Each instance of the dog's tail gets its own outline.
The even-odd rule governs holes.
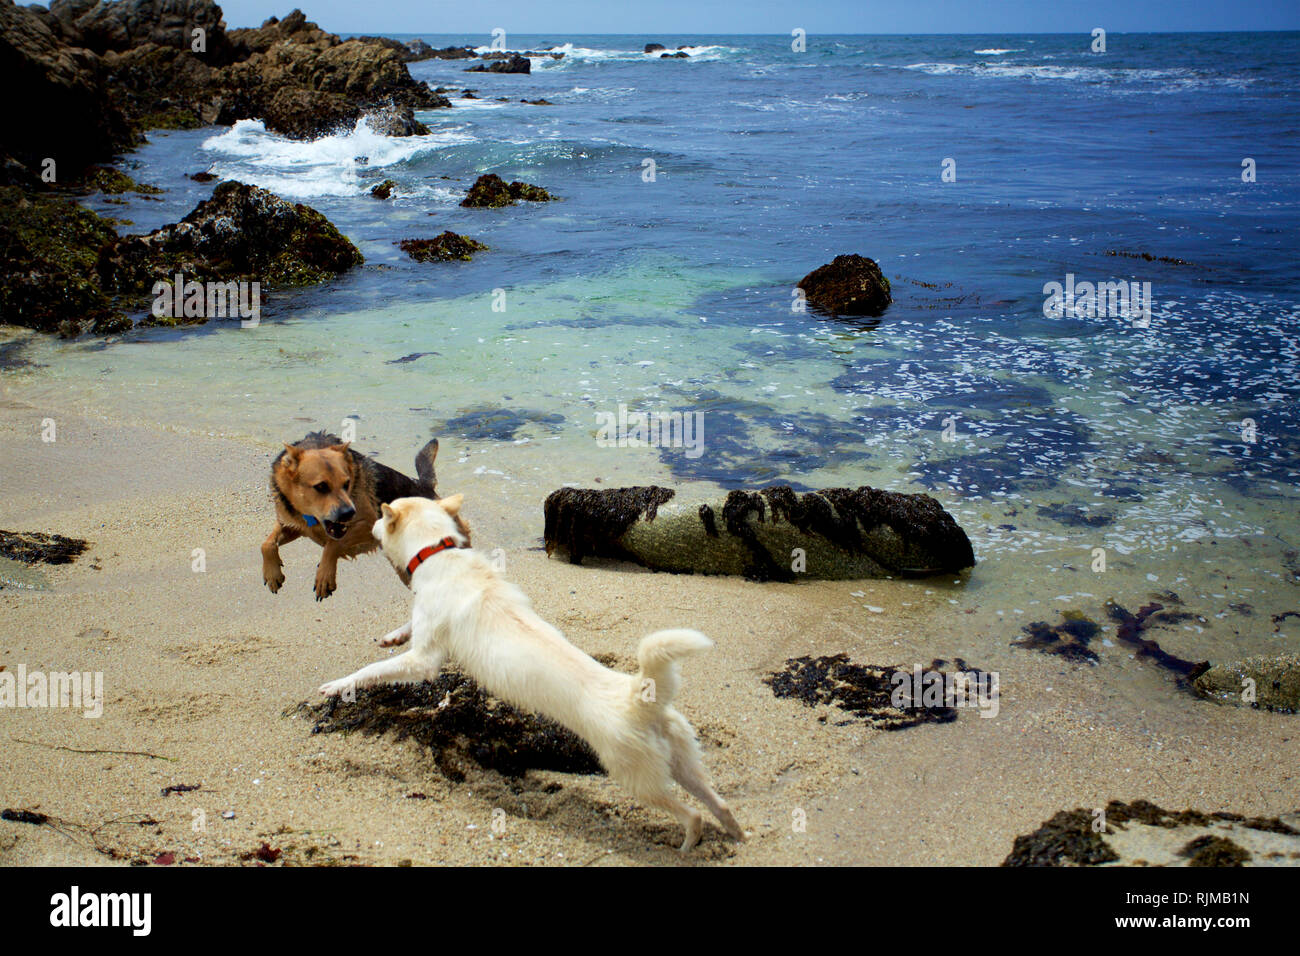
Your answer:
[[[654,632],[641,640],[637,654],[640,671],[634,692],[643,700],[665,705],[672,702],[680,686],[679,659],[711,648],[714,642],[698,631],[687,629],[671,629]]]
[[[433,438],[416,454],[415,463],[418,481],[425,495],[431,498],[437,498],[435,462],[439,447],[438,438]]]

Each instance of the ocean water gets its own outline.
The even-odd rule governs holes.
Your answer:
[[[1107,597],[1132,606],[1172,590],[1195,612],[1176,651],[1198,659],[1295,648],[1294,619],[1275,627],[1270,614],[1298,606],[1296,497],[1300,465],[1300,207],[1300,34],[1109,35],[1106,54],[1091,53],[1089,36],[812,37],[801,54],[782,36],[510,36],[511,49],[563,49],[565,59],[534,58],[531,76],[467,74],[461,61],[412,63],[413,76],[452,89],[453,109],[421,113],[430,135],[392,140],[362,128],[309,143],[286,141],[253,122],[190,132],[158,132],[122,166],[164,195],[88,204],[142,232],[181,217],[212,190],[185,177],[199,169],[257,184],[321,210],[361,248],[367,265],[324,287],[273,295],[256,330],[230,322],[69,343],[18,335],[26,365],[3,373],[26,390],[142,422],[277,441],[354,420],[360,446],[402,466],[430,434],[443,438],[442,487],[453,491],[457,469],[493,477],[536,502],[560,483],[672,483],[695,491],[788,482],[802,488],[862,484],[934,494],[969,530],[980,563],[961,585],[1017,625],[1076,607],[1095,617]],[[841,321],[791,309],[799,277],[843,252],[874,257],[892,282],[895,302],[880,320]],[[704,450],[599,447],[596,416],[619,409],[703,412]],[[1150,320],[1121,315],[1047,317],[1045,284],[1075,282],[1150,283]],[[562,201],[491,211],[457,206],[474,177],[489,171],[543,185]],[[471,263],[421,264],[406,259],[396,242],[451,229],[489,244]],[[640,52],[647,40],[689,47],[691,58],[664,60]],[[389,177],[399,185],[390,202],[371,199],[369,187]],[[423,35],[435,47],[483,38]],[[1095,548],[1105,549],[1109,569],[1095,572]]]

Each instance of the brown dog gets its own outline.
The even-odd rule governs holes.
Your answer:
[[[285,447],[272,463],[270,485],[276,513],[275,525],[261,547],[264,582],[276,594],[285,580],[279,547],[305,535],[323,548],[323,556],[317,567],[314,588],[318,602],[335,592],[338,559],[351,558],[375,550],[378,544],[370,532],[383,504],[407,496],[437,499],[434,463],[438,449],[437,438],[428,442],[415,458],[418,481],[356,452],[334,435],[315,431],[296,443]]]

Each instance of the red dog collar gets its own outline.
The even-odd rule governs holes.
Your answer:
[[[432,546],[427,546],[419,551],[410,561],[407,566],[408,574],[413,574],[420,564],[432,556],[444,550],[457,547],[453,537],[446,537],[437,544]]]

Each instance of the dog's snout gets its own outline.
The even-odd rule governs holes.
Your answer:
[[[351,504],[346,504],[340,506],[337,510],[333,520],[340,522],[346,522],[352,519],[356,513],[355,509]]]

